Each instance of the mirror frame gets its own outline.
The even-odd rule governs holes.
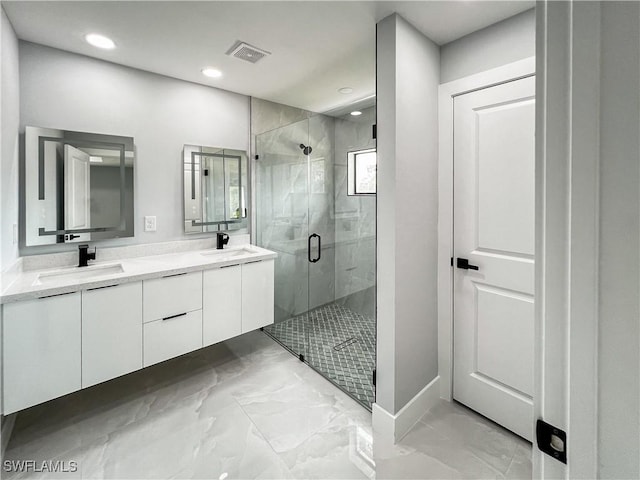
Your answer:
[[[70,242],[65,237],[69,234],[104,232],[114,233],[99,240],[134,236],[134,225],[130,226],[131,235],[123,235],[128,229],[126,218],[127,209],[133,211],[134,205],[127,205],[125,191],[127,160],[131,158],[131,168],[135,168],[134,138],[130,137],[27,126],[25,126],[25,246],[50,245]],[[118,225],[100,226],[77,229],[67,229],[59,227],[60,219],[57,214],[55,221],[57,227],[54,229],[42,227],[41,202],[47,200],[46,193],[45,142],[54,142],[62,146],[68,145],[78,148],[106,148],[119,152],[120,160],[120,208]],[[136,185],[132,185],[132,194]]]
[[[226,182],[225,164],[224,159],[238,159],[238,175],[240,187],[238,191],[238,205],[242,206],[248,202],[246,197],[243,203],[242,186],[248,193],[248,158],[247,151],[222,147],[201,146],[185,144],[183,148],[183,210],[184,234],[212,233],[223,231],[239,230],[248,226],[248,213],[237,219],[233,218],[227,218],[227,211],[226,206],[227,200],[226,183],[224,197],[225,207],[225,219],[208,221],[203,218],[202,211],[199,219],[187,219],[187,196],[189,187],[191,192],[189,196],[192,200],[196,200],[196,165],[200,163],[196,157],[214,157],[223,159],[223,177]],[[189,181],[186,177],[187,166],[189,166]],[[217,230],[209,230],[208,227],[217,226]],[[242,182],[244,173],[247,185]],[[198,231],[190,229],[201,227]],[[212,151],[203,151],[205,149]],[[243,160],[245,165],[243,168]]]

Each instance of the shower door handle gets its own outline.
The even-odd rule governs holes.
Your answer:
[[[315,258],[314,263],[319,261],[321,257],[321,236],[316,234],[316,235],[318,239],[318,255],[316,259]]]
[[[321,257],[321,239],[320,235],[314,233],[308,237],[308,261],[311,263],[315,263],[319,261]],[[311,258],[311,248],[312,238],[314,238],[315,236],[318,240],[318,254],[317,258]]]

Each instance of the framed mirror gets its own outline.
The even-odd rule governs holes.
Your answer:
[[[134,186],[134,141],[132,137],[127,137],[26,126],[25,132],[25,245],[30,246],[74,242],[83,242],[122,237],[134,236],[133,190]]]
[[[237,230],[247,227],[247,155],[245,151],[214,147],[184,145],[183,154],[184,198],[184,223],[185,233],[198,233]]]

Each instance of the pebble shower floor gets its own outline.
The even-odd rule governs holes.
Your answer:
[[[305,361],[369,409],[374,401],[373,372],[375,364],[376,329],[375,320],[355,312],[340,304],[333,303],[264,328],[270,336],[297,354],[302,353],[305,357]]]

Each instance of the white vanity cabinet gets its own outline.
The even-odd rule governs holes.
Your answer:
[[[203,345],[207,346],[259,328],[274,323],[274,260],[262,260],[207,271],[203,272]]]
[[[81,389],[81,292],[72,293],[17,302],[3,305],[3,411],[5,415]]]
[[[273,323],[274,321],[274,260],[261,260],[263,261],[251,262],[242,264],[242,280],[241,284],[242,300],[242,334]]]
[[[202,271],[169,275],[154,279],[145,280],[143,284],[144,298],[144,305],[143,312],[144,322],[154,321],[169,316],[202,309]]]
[[[85,388],[134,371],[143,368],[142,335],[142,281],[92,289],[82,291],[82,387]]]
[[[203,272],[203,346],[208,346],[241,334],[242,330],[241,316],[242,298],[242,265],[233,265]]]
[[[141,369],[149,366],[274,323],[274,257],[253,260],[245,258],[232,265],[226,260],[215,266],[203,255],[204,259],[199,271],[182,273],[175,267],[164,274],[155,270],[150,277],[125,278],[119,277],[95,283],[76,283],[71,287],[80,291],[47,296],[43,291],[26,290],[33,296],[22,299],[11,298],[4,293],[2,306],[3,414],[9,414]],[[25,282],[29,289],[38,284],[33,280],[52,273],[27,274]],[[76,271],[80,274],[93,271],[88,269]],[[72,275],[65,268],[60,275]],[[247,255],[255,254],[247,248]]]
[[[145,367],[192,351],[201,348],[203,344],[202,305],[203,282],[202,284],[203,271],[167,276],[157,279],[143,281],[143,316],[144,320],[143,335],[143,363]]]

